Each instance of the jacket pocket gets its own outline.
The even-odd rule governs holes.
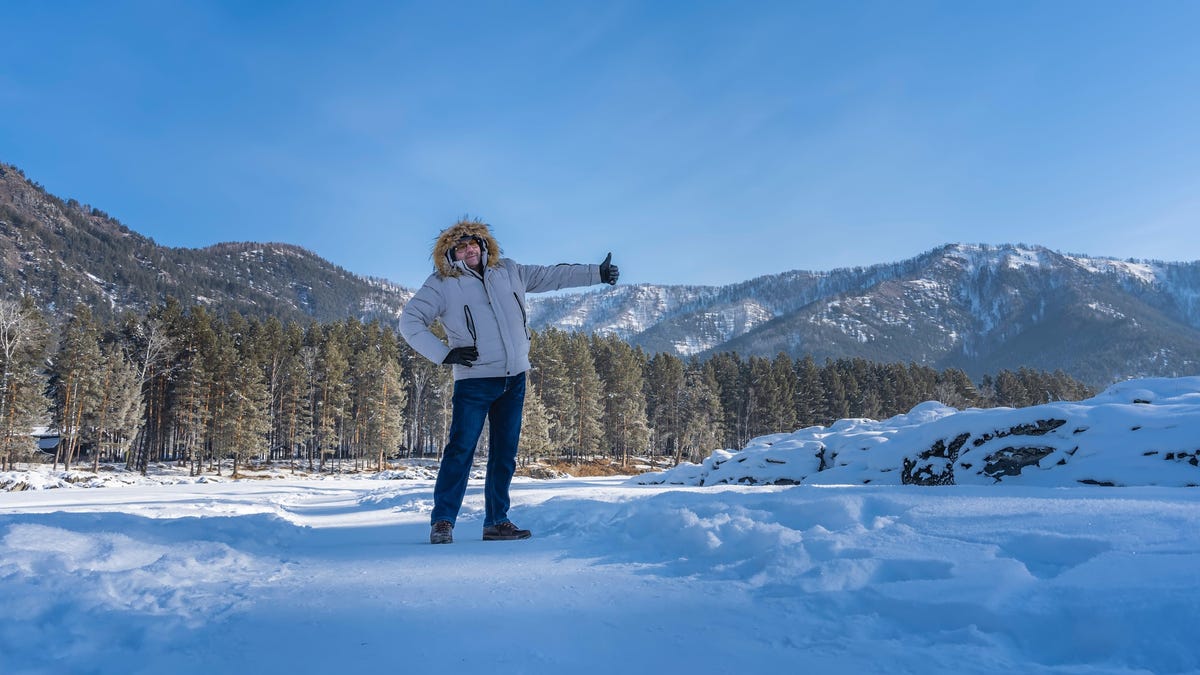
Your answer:
[[[527,315],[524,307],[518,295],[514,290],[513,295],[516,302],[520,310],[522,318],[524,331],[527,339],[531,339],[531,337],[528,325]]]
[[[478,346],[478,338],[472,314],[469,305],[464,305],[464,319],[467,329],[471,336],[473,345]]]

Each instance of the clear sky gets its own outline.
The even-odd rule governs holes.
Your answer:
[[[438,231],[468,213],[490,222],[507,255],[525,263],[599,262],[610,249],[625,282],[724,284],[793,269],[819,270],[900,260],[947,242],[1041,244],[1064,252],[1170,260],[1200,260],[1200,39],[1200,3],[1171,1],[737,2],[175,2],[4,2],[0,8],[5,57],[0,62],[0,161],[15,164],[54,194],[96,206],[163,245],[199,247],[225,241],[282,241],[303,246],[354,272],[419,286],[430,270],[429,246]]]

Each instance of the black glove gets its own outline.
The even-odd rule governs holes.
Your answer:
[[[610,251],[605,260],[599,265],[599,270],[602,283],[607,283],[611,285],[615,285],[619,277],[619,270],[618,266],[611,264],[611,259],[612,255]]]
[[[442,364],[459,364],[467,367],[471,367],[473,362],[479,358],[478,349],[474,346],[468,347],[460,347],[452,348],[443,360]]]

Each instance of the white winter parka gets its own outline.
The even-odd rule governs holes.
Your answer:
[[[454,380],[516,375],[529,370],[530,337],[525,293],[600,284],[599,264],[522,265],[508,258],[490,257],[499,254],[499,248],[486,225],[477,221],[461,221],[440,235],[433,253],[436,270],[404,307],[400,321],[400,332],[413,349],[435,363],[442,363],[451,348],[475,345],[480,356],[471,366],[453,365]],[[453,246],[462,236],[473,236],[480,240],[484,274],[477,274],[461,261],[453,260]],[[444,326],[449,344],[444,343],[429,329],[438,318]]]

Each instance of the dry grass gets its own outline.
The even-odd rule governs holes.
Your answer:
[[[639,472],[632,463],[624,467],[618,462],[607,460],[586,460],[578,462],[568,462],[562,461],[548,462],[543,465],[555,470],[576,477],[596,477],[633,474]]]

